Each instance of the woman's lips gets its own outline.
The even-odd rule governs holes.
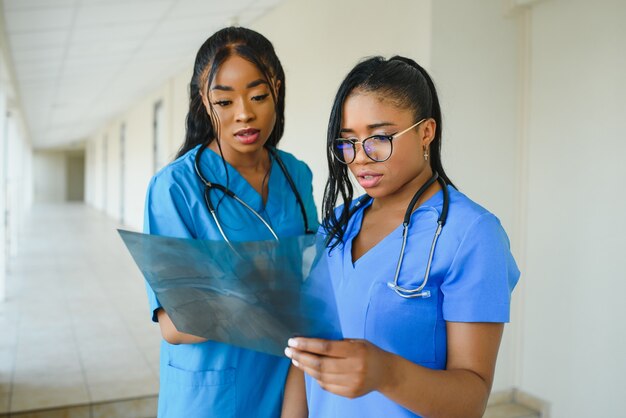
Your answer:
[[[360,174],[356,176],[358,183],[365,189],[371,188],[377,186],[381,180],[383,176],[381,174],[373,173],[366,173],[364,174]]]
[[[250,129],[244,129],[240,130],[235,133],[235,137],[237,138],[240,143],[247,145],[255,143],[258,140],[260,132],[258,129],[248,128]]]

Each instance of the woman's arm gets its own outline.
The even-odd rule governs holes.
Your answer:
[[[290,348],[286,352],[296,366],[316,379],[322,388],[336,394],[351,398],[358,397],[375,390],[380,392],[393,401],[424,417],[482,417],[491,388],[497,355],[503,330],[503,323],[469,323],[447,322],[448,353],[446,370],[435,370],[420,366],[401,357],[382,350],[365,340],[353,340],[335,341],[300,338],[290,340]]]
[[[306,418],[308,415],[308,410],[305,389],[304,373],[299,369],[293,366],[290,367],[285,386],[285,390],[281,418]]]
[[[177,345],[178,344],[187,344],[198,343],[207,341],[207,339],[178,331],[168,315],[163,308],[159,308],[157,311],[157,316],[162,336],[168,343]]]

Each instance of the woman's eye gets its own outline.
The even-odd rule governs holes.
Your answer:
[[[229,105],[232,102],[228,100],[219,100],[214,102],[214,105],[222,107]]]
[[[266,94],[258,95],[252,97],[252,100],[255,101],[262,101],[269,97],[269,93]]]

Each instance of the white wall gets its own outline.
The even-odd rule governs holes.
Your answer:
[[[6,154],[7,150],[6,125],[6,95],[2,88],[0,88],[0,217],[2,217],[6,210]],[[0,302],[4,301],[6,297],[6,271],[7,267],[6,246],[6,228],[4,219],[0,218]],[[0,87],[3,87],[1,83]]]
[[[154,106],[157,102],[162,101],[164,114],[163,131],[166,136],[168,160],[172,160],[184,137],[184,121],[187,103],[187,85],[190,75],[190,71],[185,71],[169,79],[160,87],[132,105],[127,112],[119,116],[88,140],[86,151],[86,201],[95,207],[104,211],[112,217],[119,220],[123,218],[126,225],[139,230],[143,224],[143,208],[148,182],[154,173],[153,130]],[[122,124],[125,125],[125,189],[120,191],[121,158],[120,153],[120,133]],[[120,213],[120,201],[124,199],[124,214]],[[103,146],[106,139],[107,147]]]
[[[626,328],[623,323],[626,316],[626,277],[623,260],[626,247],[626,199],[624,195],[626,144],[626,3],[618,1],[589,2],[582,0],[560,1],[554,0],[541,3],[532,9],[531,126],[528,226],[527,234],[526,303],[524,329],[522,387],[553,401],[553,417],[615,417],[624,415],[624,391],[623,378],[626,373]]]
[[[33,164],[35,184],[35,203],[60,203],[66,201],[67,189],[67,177],[66,156],[64,152],[60,151],[45,151],[35,151],[33,157]]]
[[[23,122],[18,96],[16,91],[11,59],[8,46],[2,26],[5,19],[0,9],[0,303],[6,298],[5,274],[8,263],[7,255],[16,255],[19,244],[18,240],[26,219],[26,213],[29,209],[33,200],[32,150],[27,130]]]
[[[7,232],[9,252],[10,257],[16,255],[19,247],[19,242],[27,218],[27,214],[33,202],[32,150],[20,113],[16,110],[11,110],[10,115],[7,119],[6,137],[7,155],[6,195],[7,215]]]
[[[85,153],[83,149],[79,151],[70,151],[66,152],[66,160],[67,192],[66,197],[67,201],[84,202],[85,177]]]
[[[72,200],[83,200],[84,188],[84,151],[80,150],[35,150],[33,154],[34,194],[34,201],[37,203],[60,203]]]
[[[517,19],[505,16],[502,0],[484,0],[480,2],[460,2],[452,0],[433,1],[431,74],[438,90],[443,117],[442,157],[445,170],[459,189],[497,215],[515,245],[516,232],[515,228],[516,210],[515,202],[517,178],[516,158],[518,121],[518,26]],[[511,333],[520,318],[513,315],[510,324],[505,327],[505,334],[500,350],[493,389],[497,391],[513,387],[515,356]]]
[[[410,56],[427,68],[430,64],[431,0],[395,0],[382,5],[377,2],[366,3],[356,0],[338,2],[330,0],[313,1],[299,0],[288,0],[254,23],[251,27],[267,36],[272,42],[286,72],[286,128],[280,147],[291,152],[309,164],[314,174],[313,184],[315,200],[320,211],[327,170],[325,149],[327,125],[334,96],[340,83],[350,69],[363,57],[377,55],[389,56],[399,54]]]

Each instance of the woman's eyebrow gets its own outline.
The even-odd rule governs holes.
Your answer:
[[[262,79],[258,79],[256,80],[251,82],[247,84],[246,88],[251,88],[256,87],[263,84],[268,84],[266,80]]]
[[[234,91],[233,87],[229,86],[219,85],[215,85],[210,89],[213,90],[231,91]]]
[[[258,86],[264,84],[268,85],[267,81],[263,79],[258,79],[256,80],[251,82],[246,85],[247,90],[248,89],[253,88]],[[233,87],[229,86],[221,85],[215,85],[210,89],[212,90],[233,91],[234,91]]]
[[[367,126],[369,130],[371,130],[382,127],[393,126],[397,126],[395,123],[391,122],[381,122],[379,123],[371,124]]]
[[[397,126],[395,123],[391,122],[378,122],[380,123],[376,123],[367,125],[368,130],[371,130],[376,129],[381,127],[392,126]],[[342,128],[341,130],[340,128],[340,133],[350,133],[354,132],[354,130],[350,128]]]

